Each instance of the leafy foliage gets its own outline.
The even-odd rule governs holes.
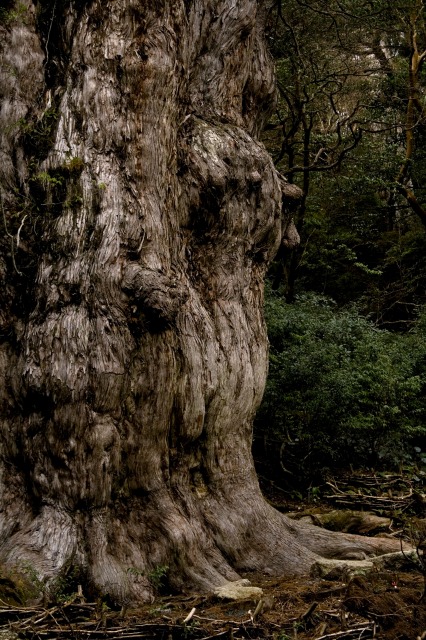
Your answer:
[[[24,3],[20,2],[14,2],[10,0],[4,0],[3,5],[0,9],[0,25],[9,26],[13,23],[17,21],[25,21],[28,11],[28,7]]]
[[[377,329],[354,309],[339,310],[332,300],[313,294],[300,295],[294,304],[287,303],[276,293],[268,292],[266,311],[271,346],[270,357],[270,372],[263,403],[258,414],[255,435],[265,443],[268,456],[275,457],[275,462],[300,480],[304,477],[310,481],[329,470],[349,466],[397,467],[413,460],[414,447],[426,441],[426,430],[423,425],[426,413],[426,402],[423,398],[426,379],[426,318],[420,322],[416,330],[404,336]]]
[[[279,96],[277,111],[264,136],[280,172],[303,189],[304,195],[295,222],[302,240],[299,250],[290,255],[282,250],[272,270],[274,292],[268,291],[266,309],[271,344],[270,373],[263,404],[257,418],[255,448],[263,446],[276,468],[308,483],[328,470],[347,466],[397,467],[409,463],[424,465],[425,427],[425,369],[426,241],[426,90],[424,68],[426,57],[426,3],[422,0],[407,0],[396,4],[388,0],[291,0],[280,4],[271,25],[271,42],[277,65]]]

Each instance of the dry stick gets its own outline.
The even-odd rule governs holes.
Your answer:
[[[51,617],[59,630],[62,631],[62,627],[61,626],[53,614],[54,613],[49,612],[50,617]],[[55,629],[55,633],[57,630],[58,629]],[[71,626],[71,629],[73,632],[72,628]]]
[[[116,637],[118,637],[122,640],[127,640],[127,638],[139,638],[141,637],[152,638],[152,635],[141,636],[141,635],[138,631],[134,631],[131,633],[126,633],[123,635],[119,634],[118,633]],[[154,631],[150,631],[146,633],[152,634],[153,632]]]
[[[50,616],[53,617],[53,613],[54,613],[60,609],[59,605],[49,610],[44,610],[44,614],[40,617],[35,619],[34,620],[35,616],[31,617],[28,621],[29,624],[36,625],[38,624]],[[25,629],[25,624],[24,627]]]
[[[191,620],[195,613],[196,609],[194,606],[189,613],[183,621],[183,624],[185,624],[189,622]]]
[[[89,630],[85,630],[81,632],[88,636],[92,636],[95,635],[102,638],[109,637],[121,638],[122,639],[128,638],[141,637],[141,631],[134,631],[130,633],[123,634],[123,628],[113,628],[115,629]],[[148,627],[147,633],[151,633],[155,630],[160,630],[165,631],[171,628],[184,630],[180,625],[147,624],[142,626]],[[57,635],[75,634],[68,629],[61,629],[49,630],[44,630],[40,632],[44,635],[49,635],[53,633]]]
[[[300,620],[303,622],[307,622],[312,615],[312,614],[318,606],[318,602],[313,602],[305,613],[301,616],[300,615]]]
[[[393,509],[398,508],[403,511],[410,507],[413,502],[412,496],[409,494],[399,498],[387,498],[375,496],[359,494],[355,495],[349,494],[333,494],[324,496],[326,499],[331,500],[337,505],[353,508],[354,504],[362,504],[369,507],[371,509],[384,509],[382,508]]]
[[[75,635],[75,630],[71,622],[62,607],[60,610],[60,612],[65,619],[72,633]],[[60,629],[60,625],[58,625],[59,627]]]
[[[367,638],[363,633],[368,631],[374,634],[374,627],[370,626],[358,627],[355,629],[347,630],[324,635],[317,638],[316,640],[336,640],[340,639],[345,640]],[[372,634],[371,637],[375,637]]]
[[[251,617],[251,621],[254,623],[257,617],[262,613],[264,606],[265,600],[262,598],[261,597],[257,604]]]
[[[238,626],[247,624],[251,622],[251,618],[246,620],[237,621],[233,620],[226,620],[210,618],[194,615],[193,617],[197,619],[206,621],[214,623],[218,623],[231,624]]]
[[[338,493],[343,495],[347,495],[342,491],[333,483],[329,481],[325,483],[330,486],[331,486],[333,490],[337,491]]]
[[[49,615],[53,617],[52,614],[60,610],[63,611],[64,608],[70,605],[74,602],[75,594],[71,600],[61,605],[59,605],[47,610],[42,608],[43,615],[37,619],[37,615],[39,615],[39,613],[30,618],[25,622],[28,623],[21,626],[24,631],[28,625],[34,624],[32,625],[38,624],[47,618]]]
[[[105,633],[98,631],[94,637],[100,640],[104,640],[106,638],[116,638],[122,640],[129,640],[137,638],[148,638],[153,639],[155,631],[162,632],[168,631],[170,629],[162,630],[157,626],[154,630],[152,629],[144,633],[138,632],[131,634],[122,635],[121,633],[116,632],[105,631]],[[77,629],[77,636],[68,629],[52,630],[45,629],[37,632],[32,630],[33,634],[41,638],[52,638],[52,636],[57,638],[61,637],[64,638],[75,638],[83,634],[87,637],[93,637],[94,632],[84,631],[80,632]]]
[[[231,639],[233,636],[233,630],[231,629],[232,630],[227,630],[215,635],[206,636],[200,639],[201,640],[211,640],[215,638],[219,638],[220,637],[228,634],[229,632],[231,635]]]
[[[391,498],[383,496],[376,496],[369,494],[365,494],[359,493],[354,495],[349,493],[340,492],[337,494],[333,494],[324,496],[327,498],[342,499],[344,498],[351,501],[355,501],[361,498],[367,500],[376,501],[383,504],[390,503],[398,503],[405,502],[409,499],[413,497],[413,492],[408,493],[402,496],[395,496]]]
[[[14,605],[9,604],[4,601],[0,598],[0,603],[4,605],[5,605],[6,608],[0,608],[0,613],[4,613],[14,611],[12,612],[19,613],[32,612],[36,613],[39,609],[38,608],[30,607],[21,607]]]

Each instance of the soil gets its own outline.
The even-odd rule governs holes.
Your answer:
[[[389,573],[376,573],[365,578],[356,577],[347,583],[308,578],[302,579],[272,578],[260,575],[247,576],[253,585],[260,586],[264,590],[265,609],[253,622],[252,617],[257,603],[243,602],[223,603],[213,599],[203,598],[160,598],[144,615],[163,624],[167,620],[172,626],[170,638],[232,638],[236,640],[240,638],[269,638],[277,640],[308,640],[331,637],[342,639],[351,638],[373,638],[391,640],[414,640],[426,631],[426,607],[422,597],[424,586],[423,576],[418,573],[406,573],[396,576]],[[185,626],[183,636],[182,623],[193,607],[196,612]]]
[[[356,576],[346,582],[309,577],[303,578],[274,578],[260,574],[245,575],[252,584],[263,588],[263,609],[255,615],[256,602],[223,602],[214,597],[185,595],[176,596],[164,595],[136,610],[115,610],[114,603],[99,603],[89,604],[77,601],[75,597],[51,607],[22,608],[2,606],[0,610],[0,638],[4,637],[1,630],[12,629],[24,638],[72,638],[86,640],[97,638],[148,638],[166,640],[208,640],[215,638],[241,639],[308,640],[340,640],[376,638],[380,640],[415,640],[426,631],[426,598],[422,599],[425,583],[424,576],[417,571],[407,573],[375,572],[366,577]]]
[[[214,598],[198,596],[161,596],[150,605],[128,612],[108,610],[105,606],[71,603],[64,603],[51,609],[33,609],[32,619],[19,613],[13,614],[10,609],[6,620],[6,608],[1,609],[0,638],[4,629],[14,629],[21,637],[32,638],[156,638],[164,640],[227,638],[235,640],[244,638],[255,639],[294,640],[376,638],[380,640],[416,640],[426,629],[426,607],[422,597],[424,586],[423,576],[417,573],[405,573],[397,576],[387,573],[376,573],[365,578],[357,576],[347,583],[310,578],[302,579],[271,578],[263,575],[249,575],[250,581],[264,590],[265,609],[253,620],[256,602],[221,602]],[[43,617],[46,624],[35,624],[35,618],[39,621]],[[195,609],[188,623],[183,621]]]

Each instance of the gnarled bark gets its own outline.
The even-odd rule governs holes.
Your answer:
[[[137,0],[24,1],[26,10],[2,19],[1,193],[5,233],[1,240],[0,383],[1,423],[0,558],[9,563],[30,562],[42,577],[52,578],[69,562],[82,566],[95,587],[118,598],[150,598],[149,571],[167,565],[171,586],[209,589],[237,576],[240,570],[306,573],[318,554],[343,556],[356,544],[348,537],[300,526],[272,509],[261,497],[251,457],[252,419],[262,396],[267,369],[267,339],[262,313],[264,273],[289,228],[279,177],[257,136],[267,117],[274,91],[272,67],[261,35],[267,5],[257,0],[183,0],[148,2]],[[357,540],[356,545],[368,552],[392,549],[390,541]]]

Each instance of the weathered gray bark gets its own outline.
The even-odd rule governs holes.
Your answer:
[[[319,554],[344,555],[354,542],[290,522],[261,498],[250,452],[252,420],[263,391],[267,368],[267,339],[262,315],[263,277],[287,227],[279,177],[257,136],[267,116],[274,90],[272,67],[261,36],[266,5],[256,0],[132,0],[25,2],[26,11],[1,16],[1,194],[5,232],[1,240],[0,346],[1,459],[0,464],[0,554],[6,563],[30,562],[43,577],[53,577],[70,561],[83,567],[94,586],[117,597],[149,598],[152,590],[147,576],[155,567],[167,565],[173,587],[209,588],[238,577],[238,571],[256,569],[272,572],[304,573]],[[392,542],[357,541],[366,552],[392,548]]]

